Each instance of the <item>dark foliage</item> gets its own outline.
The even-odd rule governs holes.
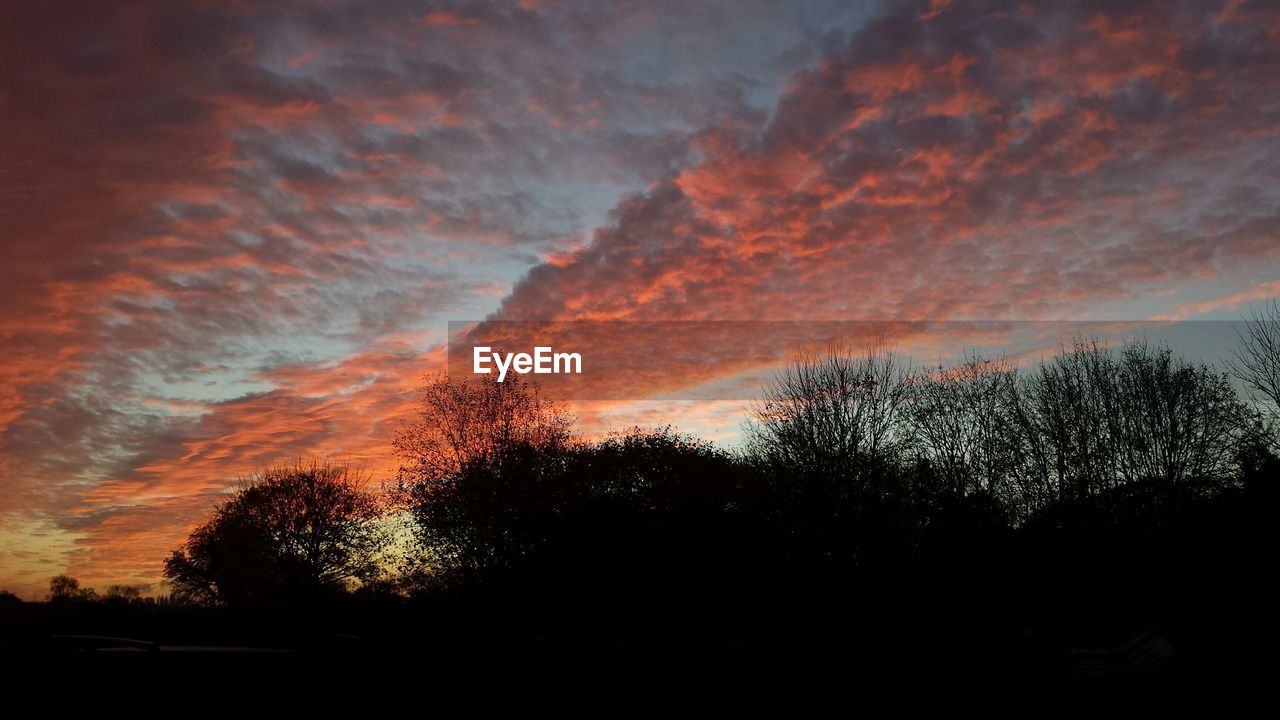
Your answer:
[[[268,473],[236,494],[168,560],[176,597],[219,607],[142,601],[130,588],[110,588],[105,602],[67,602],[92,598],[71,578],[55,578],[52,603],[3,605],[4,613],[40,629],[109,630],[177,641],[322,646],[356,634],[400,670],[436,657],[431,674],[515,656],[508,677],[533,677],[560,661],[589,677],[602,656],[636,674],[676,666],[685,672],[739,674],[761,667],[761,677],[936,677],[970,681],[1065,677],[1131,642],[1177,648],[1175,659],[1158,665],[1157,677],[1248,676],[1269,667],[1257,659],[1276,639],[1267,585],[1275,563],[1280,460],[1260,414],[1237,398],[1223,376],[1138,341],[1115,350],[1081,341],[1029,372],[973,356],[957,367],[910,373],[886,352],[802,357],[769,388],[758,405],[746,452],[735,455],[669,428],[628,430],[591,442],[573,439],[569,416],[527,384],[469,386],[439,378],[423,389],[423,414],[396,440],[404,465],[391,493],[413,538],[398,580],[378,579],[382,506],[339,469],[302,467]]]
[[[218,508],[213,518],[193,531],[186,544],[172,553],[165,564],[165,577],[172,582],[174,597],[197,603],[248,606],[315,601],[379,574],[380,553],[387,540],[385,530],[376,523],[384,511],[378,498],[363,489],[363,480],[346,466],[315,462],[269,469],[246,484],[231,499]]]

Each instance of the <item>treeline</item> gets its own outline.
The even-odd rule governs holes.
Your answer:
[[[1226,374],[1181,360],[1169,350],[1138,339],[1115,350],[1094,341],[1079,341],[1033,369],[1020,369],[1004,361],[970,357],[958,366],[913,372],[891,353],[873,350],[861,354],[839,351],[802,357],[778,375],[754,408],[747,459],[768,469],[803,494],[805,482],[817,483],[820,502],[842,504],[871,496],[902,495],[908,485],[927,494],[983,504],[1016,526],[1057,507],[1142,487],[1160,493],[1211,492],[1239,481],[1245,469],[1265,460],[1274,440],[1264,415],[1237,395]]]
[[[567,410],[518,377],[502,383],[436,377],[422,388],[418,416],[393,441],[402,463],[395,482],[378,490],[351,468],[315,462],[268,470],[243,487],[165,563],[175,597],[204,604],[248,605],[295,602],[352,590],[409,594],[519,580],[528,587],[574,586],[585,576],[607,582],[705,585],[738,586],[724,577],[767,563],[784,567],[830,566],[830,572],[923,558],[927,547],[1047,526],[1159,525],[1180,507],[1243,488],[1274,469],[1274,441],[1265,416],[1235,393],[1228,376],[1138,340],[1113,349],[1093,341],[1079,341],[1033,368],[974,357],[952,368],[910,369],[890,351],[841,349],[800,356],[766,387],[752,409],[743,451],[731,453],[670,429],[630,430],[591,443],[577,439]]]
[[[959,650],[1022,665],[1042,646],[1066,647],[1080,637],[1161,627],[1185,646],[1229,653],[1223,637],[1245,638],[1265,616],[1258,584],[1275,562],[1276,459],[1275,408],[1237,394],[1228,375],[1138,339],[1115,348],[1085,339],[1028,368],[973,356],[952,367],[912,368],[888,350],[840,348],[800,356],[776,374],[751,408],[742,449],[731,452],[670,428],[634,429],[596,440],[581,440],[566,408],[517,376],[502,383],[433,377],[421,389],[417,415],[393,440],[401,464],[394,480],[380,485],[342,463],[304,462],[272,468],[245,482],[164,564],[173,603],[233,609],[355,607],[409,614],[438,634],[435,609],[414,614],[415,603],[455,608],[450,620],[474,632],[605,639],[612,643],[717,642],[851,643],[867,666],[927,647],[933,662],[965,662]],[[1264,382],[1237,367],[1238,379],[1271,402]],[[407,632],[402,617],[388,637]],[[66,598],[83,592],[62,582]]]

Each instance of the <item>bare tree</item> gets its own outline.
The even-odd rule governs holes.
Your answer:
[[[1027,456],[1020,482],[1025,504],[1033,508],[1057,500],[1078,500],[1104,493],[1126,484],[1153,482],[1171,486],[1192,481],[1223,481],[1234,474],[1240,449],[1249,432],[1249,415],[1225,377],[1204,365],[1193,365],[1176,357],[1168,347],[1153,347],[1143,340],[1127,342],[1118,353],[1095,340],[1076,340],[1072,346],[1045,362],[1015,386],[1013,410]]]
[[[393,441],[394,452],[403,461],[397,474],[403,489],[444,478],[459,471],[469,463],[490,461],[514,446],[550,447],[567,444],[570,440],[573,421],[564,407],[543,397],[538,386],[517,376],[499,382],[489,377],[461,380],[442,374],[428,378],[420,388],[417,417],[402,428]]]
[[[1244,329],[1236,331],[1241,344],[1232,350],[1227,363],[1232,374],[1269,401],[1269,414],[1273,420],[1280,420],[1280,302],[1273,298],[1260,308],[1251,308],[1250,316],[1244,319]]]
[[[747,440],[752,452],[768,463],[800,473],[837,478],[864,484],[877,469],[896,457],[905,440],[897,430],[901,412],[911,389],[910,373],[894,353],[875,346],[857,354],[839,343],[824,353],[801,352],[790,365],[777,373],[751,408],[752,420],[746,427]]]
[[[1038,507],[1055,500],[1077,500],[1101,493],[1115,486],[1120,480],[1118,445],[1121,441],[1121,415],[1119,383],[1119,366],[1111,349],[1097,340],[1075,339],[1073,344],[1025,375],[1016,388],[1014,409],[1026,451],[1026,462],[1021,483],[1025,506]]]
[[[1000,497],[1007,495],[1021,463],[1016,424],[1011,407],[1018,370],[1004,360],[986,360],[974,354],[955,367],[939,367],[918,377],[913,386],[912,399],[906,416],[921,455],[929,461],[952,492],[960,496],[981,495]]]
[[[563,406],[543,398],[537,385],[519,378],[459,380],[440,375],[430,378],[421,389],[417,419],[406,425],[394,440],[394,449],[402,462],[398,474],[398,497],[407,508],[421,553],[410,559],[408,572],[443,570],[480,574],[499,569],[524,552],[522,540],[510,531],[513,526],[525,521],[530,513],[550,500],[542,479],[553,471],[552,465],[572,444],[572,419]]]
[[[1221,481],[1233,476],[1237,468],[1239,450],[1249,431],[1249,412],[1232,389],[1227,376],[1204,365],[1194,365],[1175,357],[1169,347],[1152,347],[1143,339],[1125,344],[1119,360],[1119,472],[1124,483],[1153,481],[1169,485],[1191,481]]]

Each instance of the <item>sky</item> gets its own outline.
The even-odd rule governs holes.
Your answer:
[[[1224,320],[1280,292],[1280,9],[1275,2],[869,2],[813,1],[225,2],[171,0],[127,3],[21,3],[6,9],[0,39],[0,589],[40,598],[52,574],[71,573],[89,587],[128,582],[159,593],[162,560],[240,479],[279,459],[317,455],[350,459],[383,480],[395,465],[389,445],[424,375],[444,367],[449,320],[828,321]],[[582,406],[587,431],[666,420],[713,437],[732,437],[736,406],[712,402]]]

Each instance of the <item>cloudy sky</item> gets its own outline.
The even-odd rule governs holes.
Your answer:
[[[157,584],[162,559],[237,479],[278,458],[318,454],[353,458],[385,476],[390,441],[422,375],[443,366],[448,320],[1010,320],[1235,318],[1248,303],[1280,293],[1280,7],[1268,2],[749,2],[221,2],[168,0],[152,3],[17,3],[0,25],[0,588],[37,598],[51,575],[69,571],[88,585]],[[639,419],[617,409],[586,410],[587,425],[629,424]],[[682,408],[680,417],[698,426],[698,409]]]

